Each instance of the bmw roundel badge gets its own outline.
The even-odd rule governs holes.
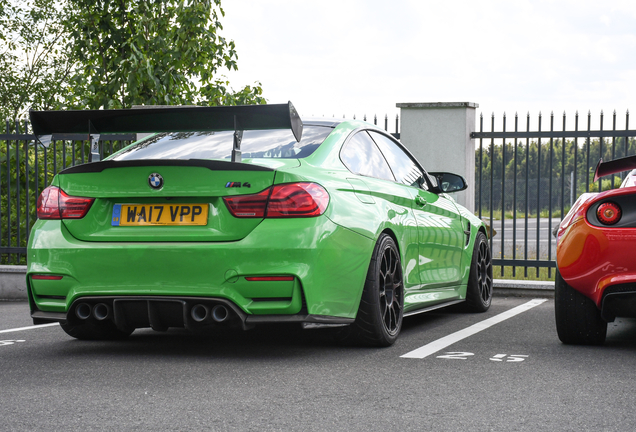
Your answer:
[[[151,188],[156,189],[161,189],[163,186],[164,181],[162,176],[160,174],[156,173],[151,173],[148,179],[148,182]]]

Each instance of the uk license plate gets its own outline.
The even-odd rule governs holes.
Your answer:
[[[209,204],[115,204],[113,209],[111,226],[152,226],[175,225],[202,226],[207,225]]]

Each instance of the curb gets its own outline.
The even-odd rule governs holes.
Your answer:
[[[552,298],[554,297],[554,281],[529,281],[519,280],[493,279],[494,296],[498,297],[517,296],[547,297]]]
[[[493,284],[494,292],[494,296],[501,297],[513,296],[554,297],[554,281],[533,281],[494,279]],[[26,280],[26,266],[14,265],[0,265],[0,301],[27,301]]]
[[[0,301],[27,301],[26,280],[26,271],[27,267],[23,265],[0,265]]]

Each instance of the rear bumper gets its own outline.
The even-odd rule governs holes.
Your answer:
[[[290,315],[249,315],[245,313],[232,302],[224,299],[204,297],[192,297],[136,296],[118,297],[85,296],[77,299],[70,307],[67,313],[37,311],[31,312],[35,324],[40,324],[54,322],[79,324],[83,321],[101,322],[111,322],[122,331],[138,328],[152,328],[159,331],[164,331],[171,327],[178,327],[190,330],[199,330],[219,326],[237,326],[247,329],[256,324],[273,323],[350,324],[355,320],[351,318],[346,318],[307,314],[306,312]],[[80,313],[81,308],[86,309],[86,314]]]
[[[620,284],[611,286],[604,290],[601,306],[601,315],[604,320],[608,322],[614,321],[616,317],[627,317],[636,318],[636,283],[631,283],[629,284]]]
[[[244,321],[275,320],[274,316],[296,316],[300,322],[312,322],[318,316],[354,319],[356,314],[373,247],[372,240],[337,225],[323,216],[306,219],[266,219],[242,240],[234,242],[86,242],[75,239],[58,220],[36,221],[28,246],[27,282],[34,319],[60,321],[78,299],[89,297],[160,297],[216,299],[229,302],[246,317]],[[249,282],[247,276],[294,276],[294,281]],[[33,280],[32,275],[60,275],[61,280]]]
[[[633,254],[629,253],[636,244],[636,228],[603,228],[590,225],[584,219],[580,219],[567,228],[564,234],[560,237],[557,247],[557,265],[564,280],[575,289],[594,301],[598,308],[601,309],[605,291],[614,286],[626,284],[636,284],[636,262],[633,258]]]

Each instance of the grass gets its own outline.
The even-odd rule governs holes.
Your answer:
[[[502,216],[502,210],[493,210],[493,220],[501,220]],[[561,209],[553,209],[552,214],[552,218],[558,219],[561,218]],[[550,217],[548,209],[544,209],[538,214],[542,218],[546,218]],[[482,209],[482,219],[490,219],[490,211]],[[505,212],[505,219],[513,219],[515,216],[511,210]],[[521,219],[525,218],[526,214],[520,211],[516,211],[516,219]],[[536,212],[528,214],[529,219],[537,217],[537,213]],[[563,208],[566,215],[570,208],[569,206]],[[478,210],[474,215],[479,216]]]
[[[501,266],[493,266],[493,279],[525,280],[530,281],[554,281],[555,272],[555,268],[540,267],[537,276],[537,269],[532,267],[527,267],[527,276],[525,276],[525,267],[520,267],[504,266],[504,270],[502,274],[501,270]]]

